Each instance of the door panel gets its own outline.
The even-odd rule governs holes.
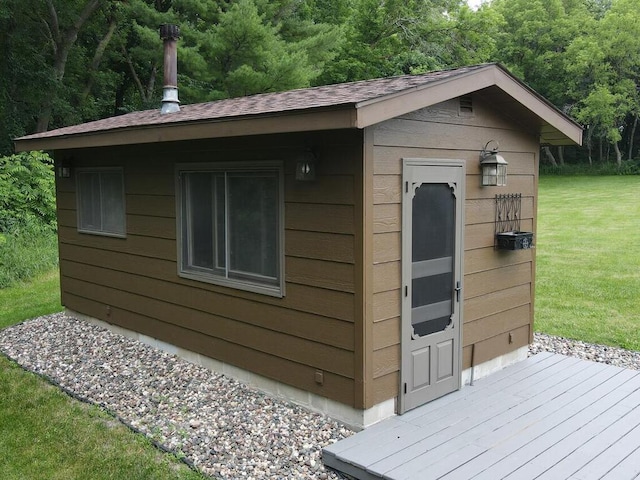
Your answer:
[[[460,384],[461,328],[462,327],[460,293],[462,278],[462,238],[464,178],[464,163],[454,161],[433,161],[417,159],[405,159],[403,169],[404,192],[403,201],[403,255],[402,262],[404,291],[402,313],[402,361],[400,405],[399,412],[401,413],[459,388]]]

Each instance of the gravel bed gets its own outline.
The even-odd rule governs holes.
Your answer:
[[[530,355],[545,351],[576,357],[587,360],[599,362],[630,369],[640,370],[640,352],[627,350],[619,348],[601,345],[585,343],[581,341],[552,336],[544,334],[534,333],[534,343],[530,345],[529,350]]]
[[[337,473],[325,468],[321,460],[321,448],[353,434],[350,429],[322,415],[310,412],[294,404],[274,398],[227,377],[139,342],[63,314],[54,314],[25,322],[0,331],[0,350],[25,368],[42,375],[80,399],[99,405],[133,428],[147,435],[162,448],[176,453],[204,474],[223,479],[342,479]]]
[[[162,448],[175,453],[204,474],[222,479],[339,479],[343,476],[325,468],[321,460],[321,448],[355,433],[347,427],[322,415],[313,413],[291,403],[271,397],[239,382],[137,341],[63,314],[55,314],[27,321],[0,331],[0,350],[25,368],[45,377],[78,398],[96,404],[113,414],[130,427],[147,435]],[[536,333],[534,343],[529,347],[530,354],[547,351],[628,368],[640,370],[640,353]]]

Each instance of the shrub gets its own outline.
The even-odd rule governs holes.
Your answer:
[[[52,159],[42,152],[30,152],[0,158],[0,288],[4,288],[16,282],[28,279],[44,271],[54,268],[58,262],[56,234],[55,183]]]
[[[601,163],[595,163],[592,165],[582,163],[576,164],[568,164],[554,166],[546,164],[540,165],[540,175],[573,175],[598,176],[621,175],[640,175],[640,159],[623,161],[619,168],[616,163],[611,162]]]
[[[54,229],[56,216],[55,205],[55,183],[52,160],[47,154],[40,152],[27,152],[0,158],[0,233],[6,233],[18,226],[38,224]]]

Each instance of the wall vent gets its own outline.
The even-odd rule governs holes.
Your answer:
[[[467,95],[459,97],[459,111],[461,115],[469,115],[473,114],[473,100],[471,95]]]

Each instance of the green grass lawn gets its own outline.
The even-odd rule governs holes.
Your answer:
[[[142,436],[136,434],[98,409],[73,400],[58,389],[51,386],[35,375],[24,371],[18,366],[0,355],[0,462],[0,470],[3,480],[56,480],[89,479],[93,480],[172,479],[194,480],[203,478],[169,455],[161,453]]]
[[[0,290],[0,329],[27,319],[61,311],[59,284],[59,275],[57,269],[41,275],[29,282],[20,283]]]
[[[136,434],[97,408],[75,401],[37,376],[26,371],[0,354],[0,453],[0,477],[4,480],[96,480],[175,479],[194,480],[204,478],[170,455],[160,452],[144,436]],[[58,270],[39,276],[31,282],[0,289],[0,329],[30,318],[60,311]]]
[[[542,176],[540,180],[538,213],[536,297],[535,331],[591,342],[640,350],[640,242],[637,237],[640,224],[640,176],[591,177],[587,176],[557,177]]]

